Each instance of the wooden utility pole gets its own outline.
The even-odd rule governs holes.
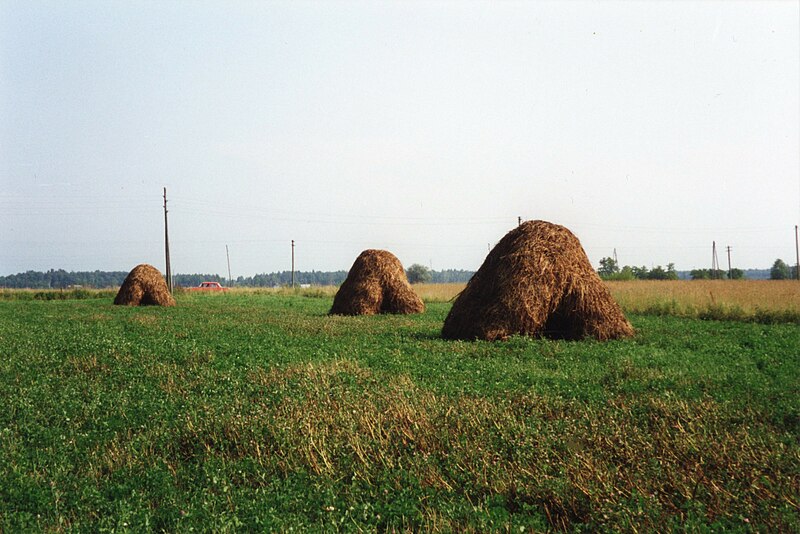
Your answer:
[[[712,264],[711,279],[715,279],[719,278],[720,272],[720,266],[715,241],[712,241]]]
[[[167,213],[168,215],[167,205],[166,186],[163,189],[165,228],[165,242],[166,276],[167,287],[171,294],[173,291],[173,284],[170,260],[170,255],[168,231],[168,220]]]
[[[229,288],[232,284],[231,274],[230,263],[228,246],[226,243],[226,253],[227,263],[229,278]]]
[[[731,258],[731,246],[727,246],[727,250],[728,268],[728,280],[732,279]]]
[[[291,270],[291,285],[293,289],[295,286],[295,253],[294,255],[295,249],[295,241],[291,239],[291,259],[292,263]]]
[[[797,280],[800,280],[800,243],[798,240],[798,225],[795,225],[795,229],[796,251],[796,276]]]
[[[521,216],[518,216],[518,226],[521,226],[522,219]]]

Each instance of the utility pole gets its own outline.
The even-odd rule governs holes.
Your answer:
[[[715,279],[717,277],[717,273],[719,269],[718,259],[716,250],[716,246],[715,241],[712,241],[712,262],[711,279]]]
[[[731,258],[731,246],[727,246],[727,250],[728,268],[728,280],[732,279]]]
[[[798,239],[798,225],[795,225],[795,230],[796,252],[796,278],[800,281],[800,245]]]
[[[518,216],[518,226],[521,226],[522,219],[521,216]]]
[[[712,240],[711,245],[711,279],[713,280],[716,275],[714,274],[717,269],[717,263],[716,265],[717,258],[717,242]]]
[[[226,253],[227,263],[229,278],[229,288],[232,284],[231,271],[230,267],[230,263],[228,246],[226,243]]]
[[[291,259],[292,263],[291,274],[291,285],[293,289],[295,286],[295,253],[294,255],[295,247],[295,241],[291,239]]]
[[[617,252],[615,247],[613,250],[613,257],[615,265],[619,266],[618,261]]]
[[[165,229],[165,245],[166,267],[166,276],[167,286],[170,293],[173,293],[173,283],[171,270],[170,257],[168,230],[167,204],[166,187],[164,187],[163,190],[164,207]]]

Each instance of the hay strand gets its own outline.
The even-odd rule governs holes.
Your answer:
[[[594,270],[576,236],[565,227],[539,220],[526,222],[511,231],[492,249],[479,269],[456,299],[445,321],[441,336],[448,339],[477,339],[492,340],[505,339],[514,334],[563,339],[580,339],[588,337],[604,340],[633,336],[634,331],[605,285]]]

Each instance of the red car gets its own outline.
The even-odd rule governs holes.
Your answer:
[[[203,282],[197,287],[186,288],[186,290],[191,291],[222,291],[224,292],[229,290],[229,288],[221,286],[220,282]]]

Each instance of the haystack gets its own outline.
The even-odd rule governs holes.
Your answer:
[[[507,234],[491,251],[482,265],[456,299],[444,324],[442,336],[448,339],[473,339],[498,340],[516,334],[562,339],[580,339],[588,337],[604,340],[633,336],[634,331],[607,288],[594,270],[577,238],[565,227],[539,220],[525,222]]]
[[[381,313],[408,314],[424,312],[425,307],[408,282],[404,269],[398,258],[388,251],[369,249],[364,251],[357,257],[346,278],[336,294],[329,314],[354,315],[371,315]]]
[[[118,305],[130,305],[134,306],[145,305],[174,306],[176,303],[169,291],[165,280],[159,270],[149,264],[140,264],[131,271],[124,281],[114,301]]]

